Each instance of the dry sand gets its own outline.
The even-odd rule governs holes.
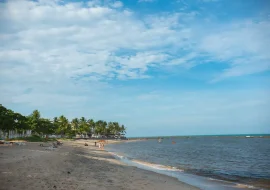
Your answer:
[[[174,178],[148,171],[125,165],[117,160],[111,155],[105,151],[94,147],[94,141],[88,141],[88,146],[84,146],[85,140],[79,140],[75,142],[64,141],[64,145],[54,150],[45,150],[48,148],[39,146],[40,143],[28,143],[24,146],[0,146],[0,190],[43,190],[47,189],[76,190],[150,190],[196,190],[196,188],[181,182]],[[51,143],[48,144],[44,146],[50,146]]]

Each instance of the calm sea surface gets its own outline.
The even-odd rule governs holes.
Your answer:
[[[188,138],[171,138],[163,139],[160,143],[156,140],[150,140],[137,142],[116,144],[107,146],[106,149],[116,155],[122,155],[118,158],[124,158],[131,162],[154,168],[162,167],[161,169],[167,168],[175,176],[185,173],[197,176],[203,176],[209,179],[218,179],[222,181],[228,181],[240,184],[246,184],[265,189],[269,189],[270,185],[270,138],[220,137],[192,137]],[[172,143],[174,140],[175,144]]]

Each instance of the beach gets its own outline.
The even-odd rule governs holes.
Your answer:
[[[26,145],[22,146],[15,145],[11,146],[0,146],[0,190],[34,189],[33,190],[53,189],[72,190],[76,189],[81,190],[85,189],[96,190],[104,190],[108,189],[113,190],[122,190],[126,189],[135,190],[139,189],[156,190],[162,190],[166,189],[175,190],[196,190],[197,188],[181,182],[174,178],[149,171],[126,165],[116,159],[109,153],[94,146],[94,140],[78,140],[74,141],[64,141],[63,145],[53,149],[48,148],[52,143],[45,143],[43,148],[39,143],[34,143],[26,142]],[[84,146],[85,141],[89,146]],[[114,143],[117,141],[111,141],[108,143]]]

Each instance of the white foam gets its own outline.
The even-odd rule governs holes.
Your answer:
[[[183,170],[178,169],[174,167],[161,165],[152,163],[145,162],[137,160],[131,160],[132,162],[145,166],[150,167],[154,169],[168,171],[176,171],[183,172]]]
[[[117,159],[118,159],[126,164],[147,170],[162,174],[176,178],[180,181],[191,185],[199,188],[202,190],[236,190],[243,189],[241,190],[250,189],[254,189],[254,187],[249,185],[239,184],[211,178],[208,178],[191,174],[185,173],[184,170],[181,170],[174,167],[166,166],[163,165],[150,163],[138,160],[130,159],[124,156],[114,152],[109,152]]]

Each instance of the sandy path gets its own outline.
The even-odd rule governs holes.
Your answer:
[[[116,160],[108,153],[102,150],[99,150],[92,145],[93,143],[89,143],[90,146],[83,146],[84,141],[75,142],[65,142],[63,146],[55,150],[51,151],[39,146],[39,143],[27,143],[26,146],[14,146],[10,147],[4,146],[0,147],[0,190],[33,190],[53,189],[72,190],[128,190],[162,190],[166,189],[173,190],[195,190],[196,188],[180,182],[173,178],[125,165]]]

